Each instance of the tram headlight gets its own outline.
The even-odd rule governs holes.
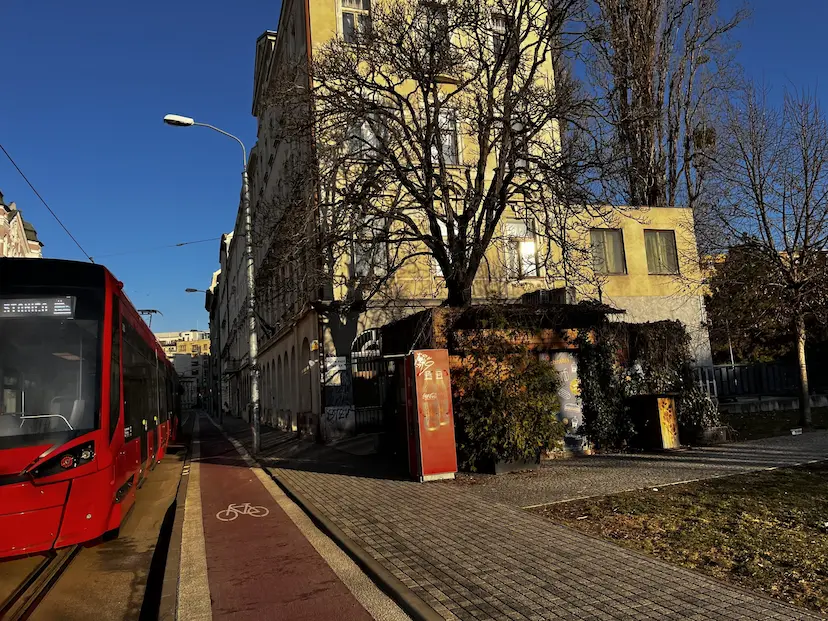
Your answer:
[[[40,478],[57,474],[67,471],[86,464],[92,461],[95,455],[94,442],[89,442],[75,446],[70,449],[63,451],[57,451],[55,457],[49,459],[40,464],[31,471],[31,475],[36,478]]]

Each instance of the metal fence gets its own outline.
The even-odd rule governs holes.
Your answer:
[[[777,363],[758,363],[754,364],[718,365],[695,369],[697,383],[713,396],[723,399],[729,399],[764,396],[792,396],[798,393],[799,382],[797,369],[792,365]]]

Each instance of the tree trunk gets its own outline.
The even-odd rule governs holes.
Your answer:
[[[446,279],[447,296],[446,304],[450,307],[467,307],[471,305],[472,301],[472,290],[471,285],[466,283],[464,279]]]
[[[807,428],[811,427],[812,421],[808,377],[805,349],[806,339],[805,323],[804,318],[800,316],[796,320],[797,354],[799,367],[800,383],[800,422],[801,426]]]

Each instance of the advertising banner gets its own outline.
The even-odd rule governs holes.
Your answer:
[[[419,350],[413,352],[408,368],[413,372],[414,404],[416,408],[419,466],[417,474],[421,480],[453,477],[457,470],[457,463],[448,351],[443,349]]]

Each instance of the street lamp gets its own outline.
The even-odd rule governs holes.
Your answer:
[[[193,118],[169,114],[163,118],[164,123],[177,127],[189,127],[194,126],[205,127],[215,131],[236,141],[241,147],[243,155],[242,182],[242,206],[244,214],[246,232],[245,237],[245,251],[248,301],[247,306],[247,313],[249,336],[250,381],[252,413],[251,417],[252,439],[252,453],[258,454],[260,446],[260,417],[258,351],[256,325],[254,263],[252,244],[252,221],[246,151],[244,144],[239,138],[212,125],[196,122]]]
[[[218,352],[216,364],[217,362],[218,386],[217,390],[218,398],[218,416],[220,425],[223,425],[223,418],[224,410],[222,373],[221,364],[221,319],[220,315],[221,301],[219,298],[217,305],[217,315],[216,319],[218,324],[217,335],[217,350]],[[209,291],[192,288],[185,288],[186,293],[207,293]]]

